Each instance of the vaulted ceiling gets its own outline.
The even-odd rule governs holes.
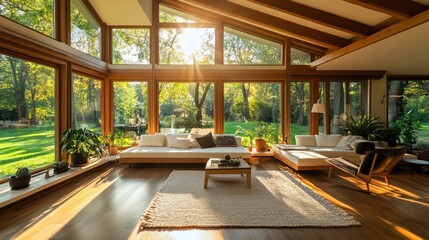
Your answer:
[[[162,0],[161,2],[170,3],[182,6],[186,9],[194,9],[198,12],[217,15],[292,39],[294,41],[308,44],[323,51],[325,55],[311,64],[318,69],[341,70],[385,70],[390,74],[423,75],[429,75],[429,29],[429,0],[325,0],[230,0],[226,1],[200,0]],[[104,21],[109,25],[123,26],[128,25],[150,25],[151,13],[150,0],[89,0]],[[119,1],[121,6],[115,6]]]

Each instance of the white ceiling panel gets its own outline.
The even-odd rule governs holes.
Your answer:
[[[151,9],[151,1],[141,0],[89,0],[89,1],[104,22],[108,25],[128,25],[132,26],[151,25],[150,17]]]

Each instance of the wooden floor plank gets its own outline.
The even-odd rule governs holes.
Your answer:
[[[0,210],[0,239],[135,239],[135,238],[151,240],[156,239],[275,239],[429,239],[428,221],[429,211],[429,174],[415,174],[412,180],[409,173],[397,171],[391,175],[391,186],[387,187],[381,179],[374,181],[371,185],[372,195],[366,193],[364,183],[335,170],[331,179],[327,179],[327,171],[310,171],[298,173],[294,175],[319,194],[351,214],[363,224],[358,227],[336,228],[263,228],[248,229],[244,228],[205,229],[173,231],[146,231],[138,233],[139,219],[158,190],[174,169],[183,170],[204,170],[204,164],[165,164],[161,165],[151,164],[134,164],[130,169],[127,164],[108,163],[87,173]],[[251,165],[253,170],[289,170],[284,164],[275,160],[264,160]]]

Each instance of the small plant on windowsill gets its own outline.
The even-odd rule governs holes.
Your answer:
[[[69,170],[69,164],[66,162],[60,161],[58,161],[52,164],[52,168],[54,169],[54,173],[57,174],[61,173],[66,172]]]
[[[252,152],[253,150],[253,144],[252,140],[254,139],[255,135],[253,131],[248,129],[244,129],[244,128],[238,125],[236,130],[235,135],[243,137],[242,138],[242,145],[246,147],[249,152]]]
[[[9,177],[9,184],[12,190],[16,190],[28,187],[30,184],[31,179],[31,175],[29,169],[26,167],[22,167],[18,168],[15,174],[15,175]]]

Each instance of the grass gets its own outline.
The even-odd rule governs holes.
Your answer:
[[[32,170],[45,166],[55,161],[54,140],[55,131],[53,126],[31,126],[30,128],[8,129],[4,129],[0,130],[0,179],[10,174],[14,174],[17,168],[24,166]]]

